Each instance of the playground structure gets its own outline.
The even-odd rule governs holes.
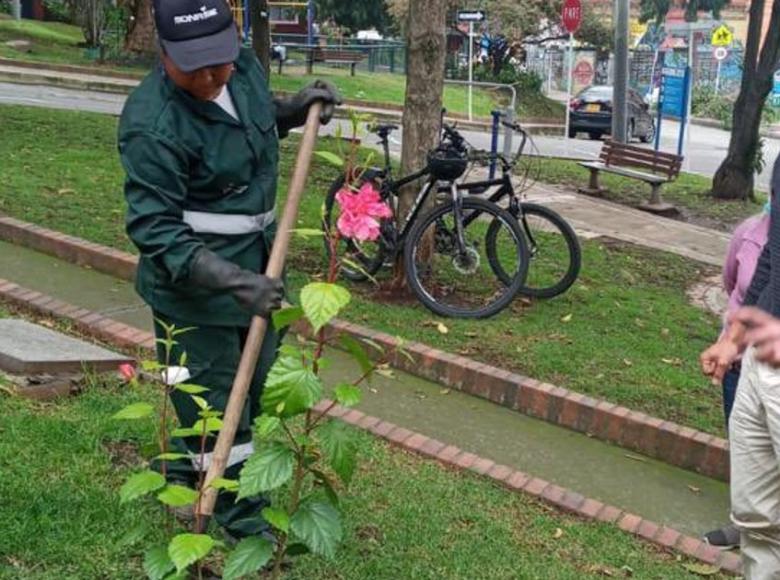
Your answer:
[[[307,44],[311,46],[314,42],[314,15],[315,11],[314,0],[296,2],[288,1],[268,1],[269,19],[272,32],[293,33],[304,33],[307,37]],[[251,35],[251,23],[250,0],[230,0],[231,7],[236,21],[242,31],[245,39],[249,39]],[[300,12],[304,8],[306,13],[305,23],[300,23]],[[289,17],[290,10],[294,13],[295,19]]]

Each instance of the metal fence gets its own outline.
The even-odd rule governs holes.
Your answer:
[[[710,45],[700,45],[695,53],[693,67],[694,87],[716,89],[720,94],[733,96],[739,91],[742,74],[743,52],[740,48],[729,50],[727,57],[719,63]],[[659,85],[663,66],[685,66],[687,62],[687,50],[660,52],[647,49],[631,51],[629,59],[629,85],[642,94],[651,95]],[[565,92],[568,72],[568,55],[565,47],[548,47],[530,46],[527,52],[527,67],[542,79],[545,93]],[[593,50],[575,50],[574,63],[574,81],[575,91],[591,84],[612,84],[613,58],[609,56],[604,58]]]
[[[364,55],[363,60],[357,65],[357,69],[369,72],[384,72],[406,75],[407,52],[405,43],[385,40],[381,41],[360,40],[350,39],[343,41],[318,37],[314,46],[321,48],[330,48],[353,52],[358,52]],[[271,39],[274,45],[286,47],[289,64],[306,64],[306,55],[311,48],[307,43],[306,35],[274,34]]]

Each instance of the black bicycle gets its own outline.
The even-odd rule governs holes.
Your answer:
[[[467,149],[461,136],[455,132],[444,135],[439,146],[429,153],[426,166],[416,173],[396,180],[393,175],[389,147],[389,136],[398,126],[382,125],[373,128],[383,146],[385,157],[385,168],[359,169],[349,182],[356,189],[370,183],[379,192],[381,199],[398,213],[404,214],[399,221],[398,216],[380,221],[380,235],[375,241],[361,242],[351,238],[339,238],[338,252],[342,262],[342,275],[354,281],[363,281],[374,277],[383,265],[403,257],[407,282],[420,301],[433,312],[442,316],[466,318],[485,318],[497,314],[513,301],[526,279],[529,259],[526,237],[515,218],[507,211],[490,201],[462,195],[456,181],[468,167]],[[326,197],[322,227],[328,232],[333,232],[342,211],[335,197],[346,185],[345,175],[335,180]],[[421,180],[419,192],[408,210],[399,210],[399,191]],[[432,209],[427,209],[430,201],[436,201]],[[490,239],[490,253],[485,242]],[[327,252],[331,251],[330,243],[326,243]]]
[[[460,190],[476,194],[498,187],[487,199],[496,204],[507,205],[507,210],[520,224],[530,252],[530,264],[526,281],[519,294],[537,298],[551,298],[564,293],[577,281],[581,267],[581,248],[574,229],[556,212],[544,206],[523,201],[516,191],[512,180],[530,137],[518,123],[502,123],[521,135],[521,143],[513,159],[508,159],[503,155],[486,152],[470,151],[469,160],[487,164],[493,161],[500,163],[502,171],[501,178],[458,184]],[[486,242],[488,255],[496,274],[506,283],[510,283],[510,274],[503,270],[497,236],[500,231],[500,224],[491,224],[488,230]],[[457,133],[455,128],[444,126],[444,134]]]

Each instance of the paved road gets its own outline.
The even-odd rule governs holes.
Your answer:
[[[123,95],[32,85],[22,85],[0,82],[0,103],[30,105],[75,110],[82,110],[113,114],[118,114],[121,110],[124,99]],[[730,133],[719,129],[700,126],[693,126],[684,170],[711,177],[727,154]],[[586,139],[566,140],[560,138],[539,136],[534,139],[539,152],[544,155],[583,157],[597,157],[600,147],[600,142],[591,142]],[[756,181],[761,188],[768,189],[773,161],[780,153],[780,140],[765,138],[765,150],[766,168]],[[662,149],[676,152],[678,124],[670,121],[665,121],[662,128]],[[475,147],[489,149],[491,136],[485,133],[464,131],[464,135]],[[400,132],[395,138],[392,148],[395,153],[400,152]],[[370,138],[366,141],[370,143],[375,140]]]

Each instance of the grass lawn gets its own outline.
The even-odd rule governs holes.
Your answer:
[[[562,515],[532,499],[506,491],[474,474],[453,473],[439,465],[396,450],[366,434],[359,434],[359,467],[351,488],[343,493],[345,541],[333,562],[309,556],[298,559],[288,577],[298,579],[445,579],[475,578],[582,579],[608,576],[666,580],[694,578],[683,560],[647,545],[612,527]],[[0,548],[0,579],[45,580],[103,578],[115,580],[143,578],[142,559],[145,550],[165,542],[163,513],[152,500],[119,505],[118,490],[130,473],[144,467],[144,456],[153,455],[155,421],[125,422],[110,419],[115,412],[133,402],[159,400],[148,386],[135,390],[108,378],[92,378],[81,395],[47,403],[25,401],[0,389],[0,434],[0,462],[5,477],[0,478],[0,519],[3,523],[4,540]],[[220,557],[215,554],[210,563],[218,570]]]
[[[55,22],[46,22],[31,20],[22,20],[18,22],[5,15],[0,14],[0,57],[19,60],[88,66],[95,67],[98,71],[102,67],[107,69],[128,72],[138,72],[139,69],[129,66],[102,64],[98,63],[87,55],[83,46],[84,38],[80,28],[67,24]],[[13,40],[25,40],[32,44],[30,49],[21,51],[4,44]]]
[[[720,201],[713,198],[710,194],[712,183],[711,179],[695,174],[682,173],[675,182],[665,185],[662,190],[662,198],[680,208],[685,219],[696,224],[729,232],[742,220],[761,211],[766,199],[765,193],[758,193],[756,201]],[[587,186],[590,172],[575,162],[556,159],[542,159],[538,161],[540,181],[547,183],[560,184],[575,188]],[[608,188],[603,197],[609,200],[633,206],[637,206],[649,198],[650,188],[642,182],[614,175],[603,173],[600,177],[602,187]]]
[[[0,16],[0,57],[50,63],[96,66],[128,72],[145,72],[148,67],[135,67],[124,64],[109,63],[97,64],[79,44],[83,42],[83,35],[78,27],[65,24],[25,20],[18,22]],[[355,77],[350,77],[348,69],[318,65],[311,76],[305,75],[305,67],[286,67],[282,76],[276,74],[276,66],[272,67],[271,83],[275,90],[296,91],[317,78],[330,81],[337,85],[346,98],[398,105],[403,105],[405,97],[405,76],[397,74],[358,72]],[[563,106],[541,95],[519,95],[519,113],[521,117],[563,117]],[[490,117],[490,113],[497,105],[506,106],[508,96],[506,92],[476,89],[474,93],[474,115],[480,117]],[[446,86],[443,105],[452,112],[467,114],[467,91],[465,87]],[[5,45],[8,40],[26,40],[32,43],[31,52],[23,52]]]
[[[715,318],[688,304],[684,290],[709,269],[674,255],[596,240],[583,243],[583,270],[579,282],[563,298],[526,305],[519,301],[508,311],[489,321],[448,320],[449,334],[440,335],[429,312],[414,302],[389,304],[377,302],[373,286],[352,286],[355,299],[345,318],[470,357],[719,435],[724,431],[719,391],[700,376],[696,362],[699,352],[717,336],[719,324]],[[0,126],[4,127],[0,158],[10,160],[0,166],[0,211],[5,213],[102,244],[132,251],[123,231],[122,177],[115,150],[116,119],[106,116],[20,107],[0,107]],[[301,218],[302,227],[316,227],[323,195],[335,173],[318,163],[311,174]],[[305,273],[315,273],[323,266],[320,240],[297,240],[292,256],[294,285],[303,284]],[[289,176],[296,140],[284,142],[282,176]],[[284,178],[280,191],[287,191]]]

